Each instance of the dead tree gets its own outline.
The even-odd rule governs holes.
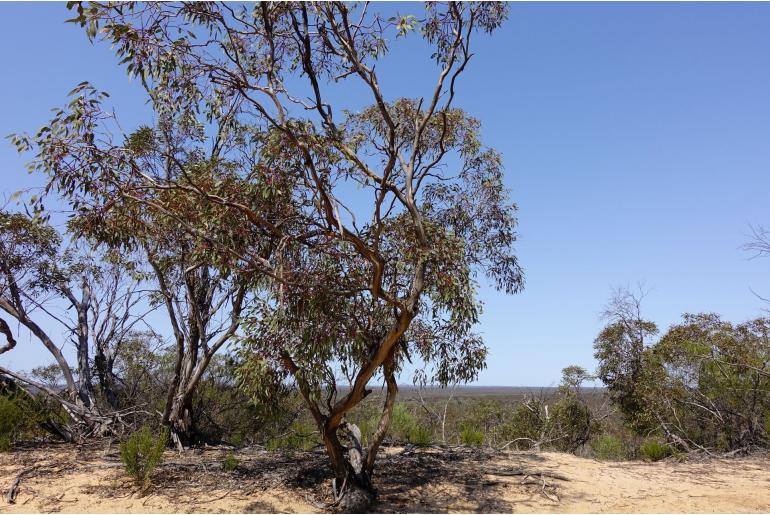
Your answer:
[[[6,374],[55,398],[77,425],[70,434],[103,434],[111,431],[110,425],[114,419],[104,414],[117,408],[104,405],[97,397],[92,374],[93,361],[92,354],[114,356],[123,338],[144,316],[135,314],[139,298],[136,281],[123,281],[119,265],[108,265],[73,247],[61,251],[61,238],[55,230],[41,222],[22,215],[3,212],[0,217],[0,308],[30,332],[54,358],[64,381],[64,391],[41,387],[23,375],[4,370]],[[76,363],[74,369],[65,358],[61,348],[41,325],[43,320],[53,322],[63,329],[75,351]],[[100,388],[107,400],[114,397],[107,366],[99,365]],[[8,353],[16,344],[8,324],[4,321],[1,328],[9,341],[1,350]]]

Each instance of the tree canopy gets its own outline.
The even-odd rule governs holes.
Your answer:
[[[482,309],[476,292],[483,277],[508,294],[519,292],[524,281],[515,253],[515,207],[503,182],[502,156],[481,142],[479,121],[453,105],[460,78],[472,59],[471,44],[477,33],[492,33],[508,15],[505,3],[427,3],[423,17],[383,17],[370,4],[316,3],[235,5],[223,3],[74,3],[70,4],[89,37],[110,42],[128,73],[141,78],[158,121],[125,135],[104,102],[108,96],[85,82],[72,91],[72,101],[35,135],[14,137],[19,149],[37,152],[31,167],[49,175],[48,190],[70,199],[82,231],[110,246],[132,245],[174,234],[165,244],[189,246],[189,266],[210,267],[249,286],[249,301],[244,310],[244,380],[257,392],[285,376],[294,379],[322,433],[338,482],[367,489],[378,447],[387,427],[397,387],[395,376],[405,360],[417,355],[425,365],[425,378],[442,384],[473,379],[484,364],[486,349],[473,330]],[[409,98],[389,98],[380,86],[375,65],[388,55],[389,38],[418,36],[432,46],[438,81],[432,91]],[[368,394],[371,380],[382,376],[388,392],[380,425],[367,450],[360,449],[360,437],[344,416]],[[362,110],[328,98],[346,82],[366,92],[372,104]],[[342,377],[349,385],[343,393],[337,383]],[[338,440],[342,435],[353,442],[345,446]]]

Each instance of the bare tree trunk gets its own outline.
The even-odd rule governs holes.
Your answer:
[[[52,355],[56,361],[62,373],[68,391],[74,398],[77,394],[77,387],[70,367],[63,355],[59,349],[42,329],[20,309],[18,309],[5,299],[0,299],[0,307],[28,329],[46,348]]]
[[[114,371],[114,363],[115,359],[113,354],[106,352],[103,347],[97,345],[95,353],[94,361],[101,393],[112,409],[119,409],[119,401],[116,390],[118,381]]]
[[[90,307],[91,297],[91,288],[85,275],[81,282],[82,296],[80,302],[70,293],[68,289],[64,289],[67,294],[70,298],[77,313],[77,368],[78,378],[77,382],[78,396],[83,405],[90,410],[97,410],[96,404],[94,399],[90,365],[89,360],[89,336],[88,313]]]

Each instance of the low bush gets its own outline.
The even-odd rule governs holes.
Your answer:
[[[0,452],[6,452],[10,451],[14,443],[26,436],[30,436],[42,421],[42,408],[36,400],[25,393],[16,389],[3,387],[0,391]]]
[[[163,428],[157,436],[146,426],[134,433],[120,445],[120,456],[127,472],[143,490],[149,486],[152,474],[156,467],[162,462],[163,454],[169,439],[169,432],[167,428]]]
[[[419,447],[426,447],[432,443],[433,439],[432,431],[428,428],[424,426],[415,426],[411,431],[408,436],[408,442]]]
[[[388,433],[392,439],[401,442],[409,443],[421,447],[429,446],[433,440],[432,430],[424,424],[402,404],[396,404],[393,409],[388,430]],[[368,424],[372,429],[376,428],[379,421],[378,417],[372,417]]]
[[[627,455],[623,442],[619,436],[612,434],[604,433],[594,438],[590,445],[593,450],[595,457],[600,460],[619,461],[626,459]]]
[[[665,444],[654,438],[650,438],[645,440],[640,446],[639,453],[642,458],[651,461],[658,461],[668,456],[669,454],[669,447]]]
[[[403,404],[397,403],[393,408],[389,425],[388,434],[395,440],[403,442],[409,442],[411,437],[415,432],[418,427],[418,419],[410,412],[406,408]]]
[[[463,428],[460,434],[460,438],[461,442],[465,445],[476,446],[481,446],[484,441],[484,433],[477,429],[471,427]]]
[[[223,470],[227,472],[231,472],[235,470],[241,462],[235,456],[231,450],[225,457],[222,461]]]
[[[24,422],[24,418],[23,413],[14,398],[7,396],[0,396],[0,452],[6,452],[10,450],[14,441],[16,440],[20,427]]]

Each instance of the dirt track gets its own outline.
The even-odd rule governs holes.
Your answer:
[[[739,458],[689,463],[600,462],[559,453],[508,453],[499,455],[463,450],[442,450],[406,451],[389,447],[380,459],[376,481],[379,491],[378,512],[618,512],[625,513],[668,512],[770,512],[770,460],[766,457]],[[329,479],[323,455],[311,453],[283,455],[250,449],[236,454],[242,462],[234,472],[224,472],[219,464],[227,451],[220,449],[188,451],[183,456],[168,451],[165,464],[158,470],[155,484],[146,496],[139,493],[120,468],[115,446],[82,448],[60,445],[0,454],[0,512],[73,512],[96,513],[157,512],[318,512],[328,492]],[[19,472],[37,466],[21,480],[15,504],[8,505],[3,498]]]

